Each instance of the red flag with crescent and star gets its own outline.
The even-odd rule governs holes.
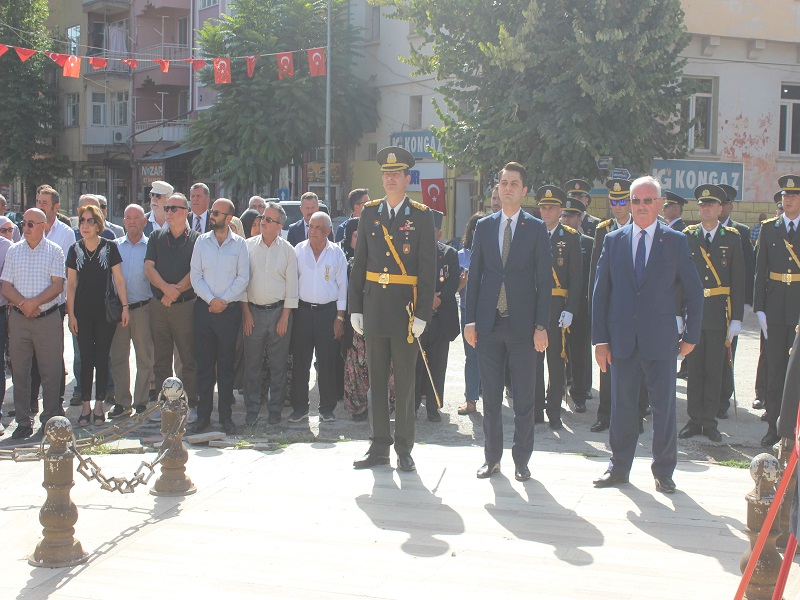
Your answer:
[[[8,48],[8,46],[4,44],[0,44],[0,56],[1,56],[7,52]]]
[[[52,60],[60,67],[64,67],[63,66],[67,59],[69,55],[59,53],[51,52],[45,52],[46,55]]]
[[[256,63],[256,54],[251,56],[245,56],[248,77],[252,78],[254,74],[254,71]]]
[[[160,69],[163,73],[167,73],[169,69],[170,60],[162,59],[155,59],[154,62],[155,63],[159,65]]]
[[[315,48],[308,50],[309,71],[311,77],[324,76],[326,75],[326,65],[324,48]]]
[[[78,78],[80,77],[81,61],[81,57],[74,55],[70,55],[64,64],[62,73],[64,77]]]
[[[215,84],[231,84],[230,58],[215,58],[213,62],[214,68]]]
[[[293,60],[293,56],[291,52],[285,52],[283,53],[278,53],[276,56],[278,68],[279,79],[283,80],[285,76],[290,78],[293,77],[294,71]]]
[[[90,57],[89,62],[95,71],[96,70],[107,67],[108,62],[106,58],[98,57]]]
[[[437,179],[424,179],[420,180],[423,202],[426,206],[439,211],[446,215],[445,190],[445,181],[442,177]]]
[[[29,59],[32,55],[36,53],[36,51],[31,49],[23,48],[14,46],[14,49],[22,62],[24,62]]]
[[[135,69],[138,67],[138,63],[137,59],[125,58],[124,58],[120,61],[124,64],[133,69]]]

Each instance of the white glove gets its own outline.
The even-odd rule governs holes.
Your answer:
[[[768,336],[768,332],[767,319],[766,314],[762,311],[758,311],[755,313],[758,318],[762,333],[766,340]]]
[[[422,320],[415,316],[412,326],[412,333],[414,337],[419,338],[424,331],[426,326],[426,322]]]
[[[685,327],[684,326],[684,319],[680,316],[676,316],[676,319],[677,327],[679,335],[682,335],[684,331]]]
[[[559,323],[559,328],[565,329],[570,327],[573,319],[573,314],[567,311],[563,311],[560,316]]]
[[[729,326],[727,338],[730,341],[741,333],[742,327],[741,321],[736,320],[732,320]]]
[[[363,314],[359,313],[353,313],[350,318],[352,327],[358,334],[363,335]]]

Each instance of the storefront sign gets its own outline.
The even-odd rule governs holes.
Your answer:
[[[422,192],[421,179],[444,179],[444,167],[442,163],[435,163],[417,163],[410,171],[411,183],[407,186],[406,191],[417,192]]]
[[[160,162],[149,162],[147,163],[140,163],[140,173],[141,185],[146,186],[150,186],[155,181],[160,180],[164,180],[164,163]]]
[[[698,186],[705,184],[728,184],[737,190],[737,201],[742,199],[744,164],[739,162],[701,161],[697,160],[671,160],[655,159],[651,172],[652,176],[660,181],[664,189],[688,199],[694,198],[694,189]]]
[[[421,131],[411,131],[395,132],[390,135],[390,145],[401,147],[411,153],[414,158],[433,158],[427,146],[431,147],[437,152],[441,150],[441,144],[429,130],[423,130]]]
[[[309,182],[318,183],[325,183],[325,162],[312,162],[306,164],[308,179]],[[342,183],[342,167],[341,163],[331,163],[330,166],[331,170],[330,177],[330,183]]]

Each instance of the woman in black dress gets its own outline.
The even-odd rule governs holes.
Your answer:
[[[104,423],[103,396],[108,380],[108,356],[117,324],[107,322],[105,314],[105,300],[107,281],[110,269],[118,295],[123,306],[121,326],[125,327],[128,323],[127,291],[121,268],[122,260],[116,243],[100,237],[100,233],[104,230],[104,218],[99,208],[91,205],[79,210],[79,230],[83,239],[71,246],[66,258],[67,276],[67,307],[70,331],[77,336],[81,360],[80,384],[82,395],[82,411],[77,425],[88,425],[92,416],[95,426]],[[93,374],[96,378],[95,406],[93,415],[90,406]]]

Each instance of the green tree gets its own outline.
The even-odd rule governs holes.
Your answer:
[[[43,182],[53,182],[56,178],[66,174],[66,160],[56,152],[56,137],[59,127],[55,64],[42,54],[35,54],[24,63],[19,60],[12,48],[0,59],[0,131],[2,135],[0,146],[0,178],[4,183],[18,179],[22,180],[29,205],[36,187]],[[0,0],[0,39],[18,46],[38,50],[49,50],[50,46],[45,21],[49,13],[47,0]]]
[[[686,123],[681,122],[678,108],[689,92],[680,82],[684,61],[679,55],[690,39],[683,24],[683,11],[678,0],[427,0],[375,0],[394,9],[393,17],[413,22],[422,41],[406,60],[421,74],[436,74],[445,105],[435,105],[444,126],[435,131],[442,143],[442,160],[492,174],[508,159],[524,162],[533,176],[531,187],[540,182],[562,182],[572,177],[600,177],[596,157],[611,156],[616,166],[629,168],[634,173],[648,169],[654,157],[671,158],[686,152]]]
[[[203,149],[195,160],[195,167],[214,173],[235,191],[249,190],[253,184],[261,186],[271,181],[279,168],[292,160],[301,164],[303,152],[325,144],[325,77],[310,77],[306,52],[294,52],[294,77],[279,80],[276,57],[258,57],[253,79],[247,76],[245,60],[231,61],[232,84],[213,85],[213,71],[209,67],[200,73],[201,81],[220,93],[214,107],[203,112],[190,129],[188,145]],[[237,0],[235,15],[222,17],[218,25],[206,24],[200,32],[199,44],[205,57],[247,56],[300,50],[326,45],[326,0]],[[345,150],[359,139],[365,131],[374,130],[377,123],[377,91],[354,73],[359,30],[350,24],[346,0],[332,0],[332,90],[331,113],[332,143]]]

